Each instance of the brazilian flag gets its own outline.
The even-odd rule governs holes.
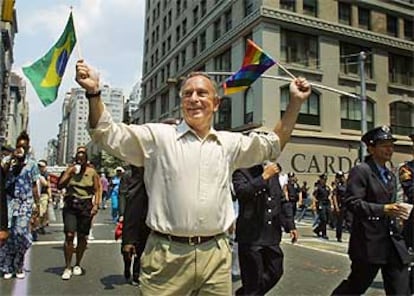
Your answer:
[[[76,37],[73,22],[72,14],[71,12],[64,31],[54,46],[41,58],[30,66],[23,68],[23,72],[30,81],[34,88],[40,100],[44,106],[48,106],[56,100],[58,93],[58,89],[65,71],[68,60],[76,43]]]

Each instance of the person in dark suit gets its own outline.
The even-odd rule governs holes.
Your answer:
[[[148,208],[148,198],[143,179],[144,175],[144,168],[130,165],[130,170],[122,177],[120,188],[120,208],[125,210],[120,214],[123,220],[122,243],[122,251],[124,258],[125,267],[124,274],[125,278],[129,279],[131,275],[128,264],[130,265],[133,259],[132,278],[131,284],[137,285],[140,271],[140,259],[145,247],[146,242],[150,231],[149,227],[145,224]],[[125,199],[125,207],[123,204],[123,199]]]
[[[404,194],[404,201],[412,205],[414,202],[414,159],[405,162],[399,169],[399,178]],[[412,212],[410,217],[404,224],[403,234],[406,242],[407,246],[412,258],[413,258],[414,254],[414,212]],[[410,290],[411,294],[414,294],[414,263],[412,260],[410,268],[410,276],[409,274],[410,282]],[[409,136],[414,145],[414,133]],[[412,149],[413,157],[414,155],[414,146],[413,144]]]
[[[395,202],[396,194],[396,179],[386,166],[387,162],[391,160],[394,149],[394,143],[395,139],[392,135],[389,127],[384,126],[375,128],[364,134],[361,140],[367,145],[369,154],[364,162],[352,168],[349,174],[345,196],[346,208],[353,213],[353,219],[348,251],[351,262],[351,272],[347,279],[341,282],[337,288],[333,291],[332,295],[362,295],[368,288],[381,268],[383,278],[386,295],[410,295],[408,283],[408,272],[409,254],[403,238],[397,226],[397,218],[406,219],[408,215],[406,209]]]
[[[283,194],[278,177],[279,170],[275,163],[269,162],[264,165],[257,165],[247,169],[236,170],[233,174],[233,183],[235,195],[239,203],[239,215],[236,222],[236,240],[238,244],[239,260],[241,272],[242,287],[236,291],[236,295],[263,295],[276,285],[283,273],[283,253],[279,245],[281,240],[282,232],[281,226],[291,235],[292,243],[296,242],[298,234],[295,228],[292,207],[282,207],[282,198]],[[283,205],[291,205],[285,199]]]

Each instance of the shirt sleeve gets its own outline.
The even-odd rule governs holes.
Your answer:
[[[236,137],[235,151],[233,151],[233,158],[234,169],[249,167],[262,163],[267,160],[271,161],[275,161],[279,156],[281,151],[280,148],[280,142],[279,137],[273,132],[266,135],[262,134],[257,134],[253,133],[248,136],[240,134],[235,133]]]
[[[88,128],[92,140],[109,153],[127,162],[136,166],[144,166],[144,161],[155,147],[155,142],[153,133],[149,125],[127,125],[123,123],[114,123],[111,114],[105,109],[95,129]]]

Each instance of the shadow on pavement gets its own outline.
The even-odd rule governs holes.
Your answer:
[[[62,266],[60,267],[50,267],[44,270],[44,272],[49,273],[55,274],[60,277],[64,270],[64,267]]]
[[[117,274],[113,274],[115,275],[109,275],[102,278],[100,280],[103,285],[105,290],[111,290],[116,288],[115,286],[129,285],[129,284],[123,275]]]

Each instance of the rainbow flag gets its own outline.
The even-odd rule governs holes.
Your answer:
[[[245,55],[241,69],[235,73],[226,80],[223,85],[224,90],[224,94],[231,94],[247,89],[259,76],[276,63],[272,58],[268,55],[256,44],[252,40],[248,39],[247,47]]]
[[[28,67],[23,67],[23,72],[32,84],[41,102],[44,106],[48,106],[56,100],[58,93],[58,89],[65,71],[68,60],[76,43],[76,38],[72,15],[72,13],[70,13],[65,29],[57,42],[44,56]]]

